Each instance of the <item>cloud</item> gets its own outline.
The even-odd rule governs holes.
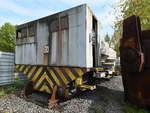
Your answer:
[[[0,5],[0,9],[6,9],[12,12],[19,14],[24,15],[28,14],[29,10],[26,9],[16,4],[16,3],[9,0],[5,0],[1,1]]]
[[[0,5],[0,9],[4,9],[10,11],[8,12],[12,12],[18,15],[23,16],[27,16],[31,17],[38,18],[42,16],[45,16],[53,13],[56,11],[54,11],[49,8],[42,7],[40,8],[29,8],[26,4],[24,7],[19,4],[15,3],[17,2],[13,2],[10,0],[4,0],[2,1],[1,1]]]
[[[112,13],[113,11],[112,5],[121,0],[44,0],[46,1],[40,0],[28,0],[30,1],[24,0],[1,0],[0,7],[0,13],[4,13],[2,14],[0,14],[0,25],[1,25],[6,22],[10,22],[13,24],[21,24],[25,22],[31,21],[42,17],[50,15],[59,11],[62,11],[69,8],[85,3],[88,4],[94,13],[98,18],[100,21],[102,25],[102,36],[108,32],[112,35],[113,34],[113,30],[112,27],[115,19],[115,15]]]
[[[104,0],[59,0],[66,4],[73,5],[77,5],[81,4],[86,3],[89,5],[96,5],[94,6],[102,4]]]

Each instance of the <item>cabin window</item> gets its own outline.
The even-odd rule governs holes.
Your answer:
[[[59,30],[59,23],[58,19],[56,19],[52,21],[50,27],[51,32],[55,32]]]
[[[61,17],[60,21],[61,29],[68,29],[69,27],[68,20],[68,16],[65,16]]]
[[[28,27],[28,36],[32,36],[36,33],[35,32],[34,24],[30,24]]]
[[[27,36],[27,28],[22,28],[21,31],[21,36],[22,38],[26,38]]]
[[[21,38],[21,30],[17,30],[17,38]]]

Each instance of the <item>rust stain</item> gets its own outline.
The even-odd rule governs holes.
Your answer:
[[[66,34],[67,46],[67,60],[69,63],[69,29],[67,29],[65,30]]]
[[[128,101],[136,105],[146,107],[150,107],[150,68],[147,63],[144,64],[143,69],[141,72],[138,72],[139,64],[140,66],[142,61],[141,58],[141,54],[138,54],[142,52],[147,57],[143,57],[143,60],[147,62],[150,57],[149,55],[150,51],[150,50],[149,50],[145,48],[149,48],[150,42],[150,30],[148,31],[141,31],[141,29],[139,17],[133,16],[126,19],[123,24],[124,25],[123,30],[123,37],[121,41],[120,49],[121,63],[121,70],[123,83],[125,96]],[[142,33],[142,37],[141,35]]]
[[[136,37],[129,37],[131,38],[127,38],[127,39],[122,41],[122,47],[130,47],[134,48],[139,49],[139,45],[138,45]]]
[[[57,32],[57,40],[56,38],[57,42],[57,49],[56,56],[57,54],[56,59],[56,65],[57,65],[61,64],[62,54],[62,31],[58,31],[60,32]]]

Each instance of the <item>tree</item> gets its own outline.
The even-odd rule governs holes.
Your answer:
[[[113,47],[116,52],[116,56],[119,57],[120,55],[119,49],[120,45],[121,34],[121,30],[115,30],[111,40],[111,45],[113,45]]]
[[[122,36],[122,24],[124,19],[129,17],[133,15],[136,15],[140,17],[142,30],[149,29],[150,29],[150,17],[149,13],[150,9],[150,0],[120,0],[120,1],[115,7],[115,11],[114,13],[116,16],[114,27],[115,33],[114,31],[114,36],[112,37],[117,38],[113,40],[117,40],[114,43],[115,47],[114,47],[117,53],[117,56],[121,55],[120,54],[119,52],[120,40]]]
[[[3,25],[2,26],[0,29],[0,51],[10,52],[14,52],[15,38],[15,27],[9,23],[6,23]]]
[[[105,39],[105,43],[106,41],[109,45],[110,47],[110,38],[108,34],[109,33],[107,33],[104,39]]]
[[[118,27],[119,29],[121,25],[122,26],[123,19],[124,19],[133,15],[136,15],[140,17],[142,30],[149,29],[150,29],[150,17],[149,13],[150,9],[150,0],[121,0],[120,2],[115,9],[115,12],[117,12],[119,8],[120,12],[120,13],[116,15],[116,19],[115,26],[116,30]]]

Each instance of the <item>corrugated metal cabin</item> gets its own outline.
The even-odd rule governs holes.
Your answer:
[[[99,57],[100,25],[98,21],[92,12],[86,4],[80,6],[63,11],[43,18],[23,24],[18,26],[16,30],[16,53],[15,60],[16,64],[20,64],[41,65],[62,66],[84,67],[96,67],[99,65],[98,61]],[[93,36],[95,32],[95,38],[93,41]],[[95,46],[97,47],[93,47],[93,45]]]

